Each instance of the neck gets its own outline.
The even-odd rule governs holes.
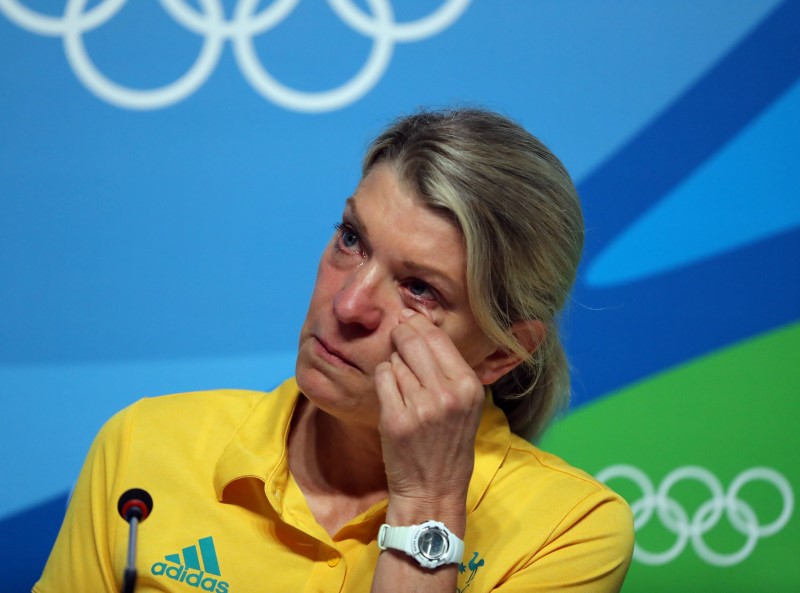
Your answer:
[[[324,412],[301,396],[294,418],[289,439],[289,463],[293,476],[306,495],[321,493],[329,495],[335,493],[349,498],[376,501],[386,497],[387,491],[385,471],[382,456],[379,431],[375,428],[352,424]]]

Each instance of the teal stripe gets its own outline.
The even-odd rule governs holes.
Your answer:
[[[179,554],[172,554],[165,556],[165,559],[176,564],[180,565],[182,564],[181,559]]]
[[[190,546],[182,549],[185,565],[188,568],[200,570],[201,569],[198,556],[197,547],[195,546]]]
[[[212,537],[210,536],[199,540],[199,544],[204,566],[206,572],[214,575],[221,576],[217,557]]]

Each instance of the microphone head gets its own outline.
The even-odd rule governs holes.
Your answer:
[[[134,488],[128,490],[121,495],[118,502],[118,511],[121,517],[128,522],[135,517],[140,522],[145,520],[149,515],[153,507],[153,502],[152,498],[148,492],[139,488]]]

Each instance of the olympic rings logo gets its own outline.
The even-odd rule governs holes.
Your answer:
[[[647,565],[664,565],[679,556],[690,542],[698,555],[707,563],[718,566],[732,566],[745,560],[753,551],[759,539],[773,535],[782,529],[788,522],[793,512],[794,498],[792,488],[784,476],[773,469],[762,467],[749,468],[736,476],[726,493],[717,477],[703,467],[689,466],[677,468],[667,475],[656,490],[648,477],[638,468],[628,465],[614,465],[603,470],[595,477],[604,483],[616,479],[627,479],[634,483],[641,492],[641,498],[631,503],[634,519],[634,527],[637,532],[646,525],[655,514],[665,528],[676,536],[675,544],[663,552],[653,552],[646,550],[636,542],[633,558]],[[761,524],[757,515],[750,504],[738,497],[740,490],[750,482],[762,481],[772,485],[776,489],[782,500],[782,508],[777,518],[766,524]],[[711,549],[703,538],[723,517],[723,512],[733,528],[745,537],[745,542],[739,550],[728,554],[720,553]],[[675,484],[688,480],[697,481],[709,491],[710,498],[699,506],[691,518],[681,504],[669,496]]]
[[[341,20],[357,33],[372,39],[372,48],[363,66],[349,81],[327,91],[303,92],[284,85],[266,71],[254,48],[253,39],[280,24],[295,8],[301,0],[275,0],[259,11],[259,0],[238,0],[230,20],[226,19],[221,0],[198,0],[199,11],[184,0],[159,0],[164,10],[178,23],[191,32],[204,38],[199,54],[192,66],[177,80],[162,87],[145,90],[125,87],[109,79],[96,68],[83,43],[84,34],[106,23],[118,13],[128,0],[103,0],[87,10],[88,0],[68,0],[62,17],[42,15],[21,4],[18,0],[0,0],[0,8],[15,24],[36,34],[62,37],[67,59],[76,76],[96,96],[118,107],[140,110],[160,109],[180,102],[204,84],[216,66],[227,39],[231,42],[236,61],[244,77],[259,94],[284,108],[304,112],[325,112],[342,108],[361,98],[375,86],[388,67],[396,43],[417,41],[437,34],[452,24],[466,9],[471,0],[447,0],[437,9],[419,20],[397,23],[389,0],[366,0],[372,15],[365,14],[352,0],[327,0],[330,7]]]

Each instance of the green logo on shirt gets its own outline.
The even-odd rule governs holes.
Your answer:
[[[463,587],[457,589],[457,593],[463,593],[467,590],[479,569],[485,564],[483,557],[478,561],[479,554],[478,552],[474,552],[466,567],[463,563],[459,563],[459,574],[465,574],[468,568],[470,572]]]
[[[208,592],[219,593],[229,593],[229,583],[216,577],[221,577],[220,569],[213,540],[210,536],[198,540],[197,544],[182,548],[181,553],[165,555],[166,562],[155,562],[151,568],[151,573],[156,576],[164,576],[168,578]]]

